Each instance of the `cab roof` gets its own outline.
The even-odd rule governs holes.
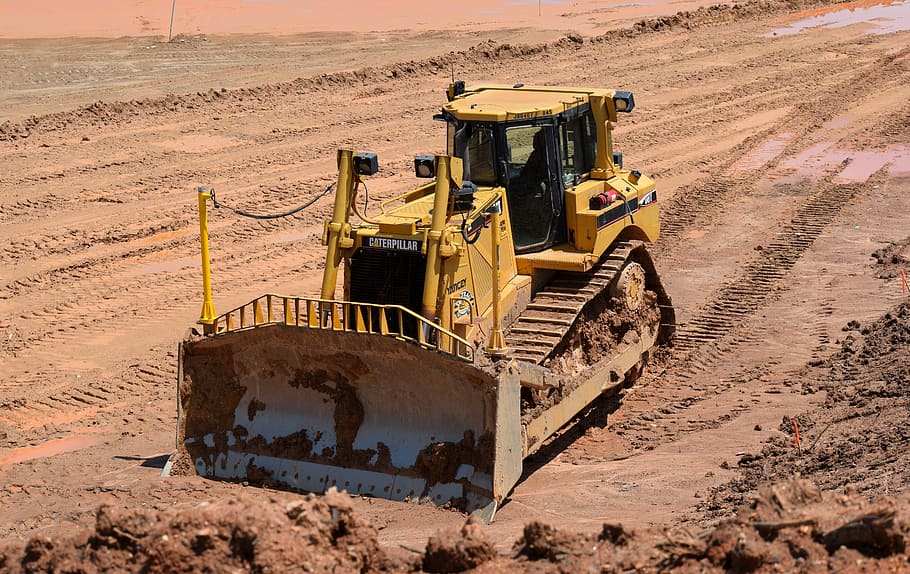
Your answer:
[[[502,121],[528,119],[555,115],[588,103],[591,95],[613,96],[613,90],[568,87],[524,86],[519,84],[515,86],[499,85],[488,85],[472,87],[443,106],[443,111],[461,120],[502,122]]]

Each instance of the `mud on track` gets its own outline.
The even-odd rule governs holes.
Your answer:
[[[882,315],[902,297],[895,276],[879,279],[870,254],[907,236],[910,123],[909,33],[869,35],[860,27],[815,30],[775,38],[762,35],[799,17],[793,12],[825,3],[749,2],[647,21],[626,31],[525,46],[485,41],[471,48],[415,59],[405,50],[372,67],[228,90],[201,85],[178,95],[119,102],[115,93],[94,105],[48,113],[0,127],[0,468],[0,535],[13,538],[93,523],[99,502],[164,509],[245,491],[255,498],[279,495],[189,478],[164,480],[157,476],[174,438],[176,343],[200,310],[194,187],[212,185],[224,201],[256,212],[282,211],[317,195],[334,179],[335,148],[352,147],[378,152],[382,170],[370,183],[371,206],[412,186],[411,157],[444,150],[443,136],[430,118],[441,105],[451,62],[467,80],[614,86],[635,91],[638,108],[615,132],[628,165],[652,174],[658,182],[665,232],[651,252],[678,310],[680,343],[621,398],[580,422],[538,458],[486,534],[501,547],[518,538],[529,518],[557,522],[568,530],[596,532],[607,517],[630,525],[703,523],[718,518],[697,508],[710,490],[738,477],[736,452],[759,452],[765,441],[787,436],[780,423],[825,400],[821,392],[801,393],[804,364],[836,352],[848,321],[867,323]],[[332,204],[327,198],[286,221],[249,222],[215,210],[210,224],[216,307],[223,312],[266,291],[315,294],[323,252],[317,241]],[[461,514],[422,507],[354,501],[388,545],[424,539],[439,526],[462,524]],[[262,55],[263,65],[283,57],[278,38],[273,53]]]

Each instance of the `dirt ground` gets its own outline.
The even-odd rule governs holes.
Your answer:
[[[658,183],[663,230],[651,252],[677,309],[678,340],[633,387],[599,405],[526,463],[526,473],[492,525],[469,527],[463,539],[484,538],[478,555],[515,556],[550,524],[571,540],[619,540],[605,522],[630,530],[691,533],[668,538],[679,552],[692,545],[697,565],[771,567],[777,562],[736,562],[729,550],[708,557],[707,540],[727,524],[798,520],[781,505],[775,518],[733,513],[770,482],[808,476],[826,493],[796,496],[808,505],[823,499],[882,526],[875,550],[843,559],[885,558],[906,569],[897,540],[905,540],[907,477],[908,296],[900,285],[910,257],[910,43],[908,3],[754,0],[662,16],[664,6],[626,26],[620,8],[581,12],[592,27],[578,32],[565,17],[541,27],[458,25],[449,30],[360,32],[352,35],[254,36],[187,35],[171,45],[159,38],[0,40],[0,473],[0,538],[18,548],[31,543],[36,561],[48,555],[41,541],[77,531],[134,554],[145,534],[160,536],[167,521],[197,525],[199,509],[232,501],[244,510],[272,505],[250,528],[283,528],[303,496],[189,477],[159,477],[175,443],[176,343],[198,317],[201,305],[195,186],[215,186],[220,200],[257,212],[275,212],[301,204],[333,181],[337,147],[377,151],[382,171],[370,180],[370,200],[386,199],[414,186],[412,156],[444,151],[444,137],[430,117],[441,107],[452,67],[465,80],[604,86],[634,91],[637,107],[615,131],[627,165],[651,174]],[[216,310],[223,312],[266,292],[311,295],[318,291],[323,250],[318,239],[333,204],[328,196],[292,218],[258,223],[215,210],[210,223]],[[349,568],[411,568],[439,529],[462,529],[464,514],[432,507],[344,497],[366,541],[356,552],[331,554]],[[327,525],[302,525],[316,544],[338,544],[337,515]],[[147,530],[115,530],[97,516],[100,504],[127,521],[148,523]],[[823,544],[839,527],[817,519],[796,534]],[[553,552],[546,564],[571,571],[566,552]],[[221,544],[211,532],[179,544]],[[241,532],[232,551],[242,558],[246,536]]]

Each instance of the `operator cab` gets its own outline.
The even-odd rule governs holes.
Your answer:
[[[560,112],[554,114],[551,108],[536,106],[535,112],[494,114],[505,116],[487,121],[481,118],[461,119],[444,108],[442,117],[448,122],[448,139],[447,154],[463,160],[465,179],[480,187],[505,187],[516,253],[536,252],[567,240],[564,201],[566,190],[588,177],[594,165],[597,135],[594,117],[589,104],[570,100],[573,106],[559,105]],[[481,103],[473,103],[469,110],[482,114]],[[509,93],[540,97],[540,93],[517,91]],[[555,95],[564,100],[567,94],[545,94],[551,98]],[[500,104],[492,101],[486,103],[485,108]]]

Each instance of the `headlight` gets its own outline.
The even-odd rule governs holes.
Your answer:
[[[613,100],[615,109],[617,112],[630,113],[635,107],[633,92],[623,91],[618,91],[614,93]]]
[[[431,155],[419,155],[414,159],[415,175],[419,178],[431,178],[435,177],[435,158]]]
[[[373,153],[362,152],[354,155],[354,169],[357,174],[369,176],[378,172],[378,159],[377,154]]]

